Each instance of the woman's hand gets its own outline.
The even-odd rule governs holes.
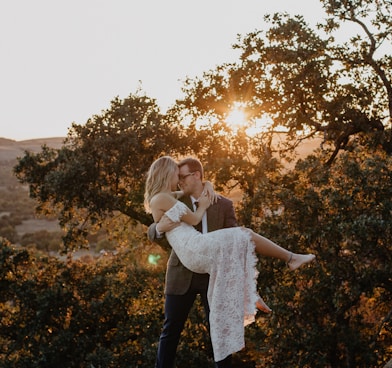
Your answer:
[[[220,195],[216,194],[213,187],[212,183],[209,181],[207,181],[202,184],[204,184],[204,188],[203,193],[206,193],[208,198],[209,198],[211,204],[216,203],[217,201],[220,197]]]
[[[208,195],[204,190],[201,195],[198,199],[197,202],[199,203],[199,207],[205,209],[206,209],[211,205],[211,201],[208,196]]]

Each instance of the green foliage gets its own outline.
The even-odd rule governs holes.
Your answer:
[[[36,258],[29,251],[16,249],[2,239],[0,251],[0,284],[1,288],[0,301],[1,318],[0,331],[2,367],[94,367],[150,367],[154,364],[157,341],[161,327],[163,302],[162,298],[163,280],[162,270],[147,270],[134,257],[131,253],[90,264],[75,262],[66,264],[49,257]]]
[[[341,155],[332,167],[327,169],[322,164],[321,158],[311,157],[299,162],[296,168],[282,177],[275,189],[274,197],[280,202],[280,212],[265,211],[264,221],[258,222],[260,232],[285,247],[297,252],[311,252],[317,254],[317,265],[293,274],[276,270],[276,262],[263,261],[259,280],[266,286],[265,294],[275,312],[268,321],[268,330],[272,332],[263,341],[271,349],[263,357],[272,368],[285,365],[307,367],[375,367],[382,363],[391,352],[391,321],[392,281],[390,267],[392,260],[392,228],[390,219],[392,208],[390,199],[392,195],[392,159],[379,152],[369,152],[359,149],[355,152]],[[254,332],[254,339],[258,339],[258,333]]]
[[[39,201],[38,211],[45,214],[57,214],[60,224],[66,231],[64,238],[65,250],[72,249],[77,244],[82,244],[89,233],[99,229],[103,223],[120,212],[137,221],[148,225],[152,219],[144,213],[143,202],[144,175],[153,160],[164,153],[169,154],[179,143],[178,130],[174,124],[169,125],[160,113],[155,101],[143,96],[130,95],[126,100],[113,99],[111,108],[99,116],[95,116],[84,125],[73,124],[64,146],[57,150],[43,146],[42,151],[36,154],[28,152],[19,161],[15,168],[15,173],[21,182],[29,184],[31,196]]]
[[[113,100],[111,108],[88,120],[85,125],[74,124],[62,148],[57,151],[44,146],[38,154],[26,152],[14,168],[18,179],[29,186],[31,197],[38,200],[38,212],[57,216],[67,233],[63,240],[67,251],[77,249],[106,230],[109,236],[101,241],[111,245],[119,240],[131,250],[87,264],[76,262],[63,263],[53,258],[34,257],[32,251],[15,248],[2,239],[0,278],[1,342],[3,367],[93,367],[152,366],[163,317],[163,271],[140,267],[140,260],[147,257],[146,248],[129,222],[148,224],[152,221],[143,210],[144,175],[153,160],[166,153],[176,158],[194,154],[205,164],[206,178],[214,181],[217,188],[237,190],[241,199],[237,208],[240,221],[292,251],[316,253],[318,264],[291,274],[275,261],[260,259],[260,292],[275,312],[247,328],[247,348],[234,357],[238,367],[377,367],[386,362],[392,346],[391,213],[392,182],[391,139],[392,93],[391,56],[383,53],[382,46],[391,43],[391,1],[322,1],[328,18],[314,31],[301,18],[278,14],[265,17],[270,27],[265,33],[256,31],[238,39],[239,62],[220,66],[199,78],[187,80],[184,86],[185,97],[163,116],[153,100],[139,95]],[[200,306],[196,305],[192,313],[179,348],[178,365],[211,366],[211,349]],[[323,151],[299,161],[294,168],[283,167],[274,154],[275,147],[288,158],[299,143],[310,137],[321,137]],[[245,127],[233,133],[224,120],[238,101],[242,104],[250,124],[268,119],[271,127],[253,136],[247,135]],[[345,21],[358,25],[359,34],[338,45],[332,35]],[[13,235],[4,218],[2,229],[11,239]],[[13,202],[4,202],[8,210]],[[39,247],[49,247],[39,240]]]
[[[146,214],[143,204],[145,174],[153,161],[161,155],[171,155],[176,158],[189,154],[197,154],[200,160],[211,163],[206,165],[206,172],[214,172],[218,182],[227,182],[231,178],[227,175],[232,167],[236,167],[236,176],[239,172],[239,163],[243,161],[244,150],[235,150],[235,142],[230,142],[230,136],[224,135],[219,124],[198,129],[193,125],[180,127],[175,112],[165,116],[161,115],[155,101],[144,96],[132,95],[123,100],[113,99],[111,108],[99,115],[92,118],[84,125],[73,124],[62,149],[52,149],[44,145],[39,153],[26,152],[15,167],[14,172],[21,182],[29,185],[30,196],[38,201],[37,212],[58,217],[60,226],[66,231],[63,240],[65,252],[88,245],[88,237],[102,229],[106,230],[110,237],[120,236],[130,226],[130,222],[148,225],[152,222],[151,216]]]
[[[302,252],[310,251],[317,254],[317,265],[293,273],[282,269],[276,260],[261,260],[259,281],[261,293],[274,310],[272,316],[258,319],[255,324],[247,328],[247,348],[233,357],[238,367],[280,366],[319,367],[376,367],[387,360],[391,344],[391,317],[392,283],[390,271],[392,235],[390,222],[392,186],[392,160],[383,153],[358,150],[341,155],[329,169],[322,165],[322,157],[312,156],[299,162],[293,170],[278,176],[272,161],[259,168],[261,161],[256,161],[254,170],[265,172],[254,185],[242,186],[246,190],[243,211],[251,214],[253,228],[289,249]],[[28,251],[14,249],[3,240],[1,274],[2,346],[7,347],[2,356],[8,365],[83,367],[88,365],[114,367],[137,365],[141,367],[153,365],[163,317],[163,273],[140,268],[140,259],[147,261],[147,253],[129,252],[91,264],[74,263],[64,264],[52,258],[36,258]],[[196,305],[184,332],[178,354],[178,365],[196,361],[199,367],[211,365],[211,348],[200,305]],[[253,193],[254,202],[247,199],[246,193]]]
[[[194,120],[203,118],[224,121],[236,103],[241,103],[250,125],[259,121],[270,121],[269,130],[264,133],[264,142],[271,144],[273,135],[282,131],[287,132],[287,138],[278,148],[286,153],[304,139],[317,135],[324,139],[325,148],[331,145],[332,151],[327,159],[330,164],[339,151],[348,147],[355,138],[373,147],[380,146],[388,153],[392,152],[391,120],[392,116],[392,58],[387,51],[391,46],[392,20],[391,3],[387,1],[332,1],[324,0],[323,4],[326,10],[327,20],[315,30],[311,29],[301,16],[291,17],[286,14],[275,14],[264,17],[269,29],[265,31],[255,31],[239,38],[238,42],[234,47],[241,52],[238,62],[219,66],[214,70],[204,73],[202,77],[187,80],[184,87],[185,98],[179,102],[182,114]],[[335,31],[348,22],[355,27],[352,37],[340,44],[335,41]]]

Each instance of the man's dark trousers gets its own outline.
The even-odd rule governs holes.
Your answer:
[[[165,319],[162,332],[160,338],[156,364],[156,368],[174,368],[177,347],[179,343],[180,337],[187,319],[190,311],[198,294],[200,295],[205,310],[207,321],[209,317],[209,309],[207,297],[208,279],[203,275],[194,274],[192,278],[192,282],[190,287],[184,295],[166,295],[165,302]],[[218,368],[231,368],[231,355],[224,360],[214,364]]]

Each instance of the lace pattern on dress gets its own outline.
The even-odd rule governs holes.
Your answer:
[[[238,227],[223,229],[203,234],[198,233],[192,226],[182,222],[179,226],[166,233],[166,237],[184,266],[196,273],[210,273],[208,292],[208,301],[210,309],[210,332],[215,361],[223,360],[229,355],[242,349],[245,345],[244,334],[244,326],[254,322],[256,311],[256,302],[258,298],[257,287],[257,258],[255,252],[255,247],[249,230]],[[188,210],[186,205],[178,201],[165,214],[173,221],[180,221],[182,217]]]
[[[177,201],[173,207],[172,207],[165,213],[167,217],[174,222],[178,222],[181,221],[181,217],[187,213],[188,207],[183,203],[179,201]]]

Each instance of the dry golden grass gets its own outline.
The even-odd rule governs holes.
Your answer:
[[[56,137],[54,138],[45,138],[28,140],[20,141],[16,141],[4,138],[0,138],[0,161],[7,161],[14,160],[18,157],[23,156],[24,151],[27,150],[33,152],[38,152],[41,150],[41,146],[45,144],[52,148],[60,148],[63,142],[64,137]]]

